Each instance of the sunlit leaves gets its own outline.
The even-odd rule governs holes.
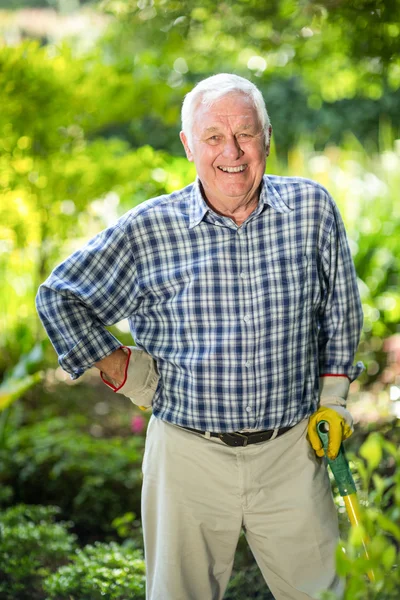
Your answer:
[[[4,345],[8,330],[27,319],[34,319],[34,297],[37,288],[62,254],[74,248],[65,242],[70,238],[78,244],[115,220],[121,213],[147,198],[181,187],[194,177],[192,169],[184,159],[175,159],[148,146],[135,150],[117,136],[118,124],[138,120],[154,105],[161,112],[167,113],[161,87],[155,88],[150,78],[139,69],[135,77],[114,65],[105,65],[95,54],[83,57],[73,57],[70,49],[66,46],[51,55],[36,43],[28,42],[14,48],[0,47],[0,197],[0,271],[2,278],[2,312],[8,323],[1,323],[0,345]],[[180,107],[177,103],[173,119],[177,116]],[[110,205],[110,194],[117,201]]]
[[[371,434],[360,448],[360,455],[367,461],[368,467],[371,471],[375,470],[379,465],[382,459],[382,454],[383,454],[380,436],[377,434],[375,435]]]
[[[172,77],[177,48],[189,67],[189,76],[195,77],[206,72],[240,69],[243,74],[251,75],[252,69],[247,63],[252,56],[260,56],[266,63],[266,68],[255,71],[257,77],[263,76],[267,79],[284,67],[284,77],[301,75],[311,90],[330,102],[345,98],[352,98],[358,93],[373,99],[381,97],[385,78],[396,90],[400,72],[396,62],[400,47],[398,22],[399,0],[382,0],[375,2],[360,0],[356,3],[322,1],[317,3],[309,0],[300,3],[286,0],[263,3],[242,0],[233,3],[204,1],[200,7],[192,7],[190,3],[167,2],[160,0],[138,2],[131,0],[121,3],[117,0],[105,0],[98,6],[114,15],[123,23],[125,37],[129,32],[136,37],[132,48],[141,60],[141,50],[148,38],[155,42],[155,49],[161,63],[163,57],[170,72],[170,85],[184,85],[184,78]]]
[[[0,385],[0,412],[17,400],[28,390],[41,380],[42,376],[39,372],[32,375],[28,375],[20,379],[11,379],[4,382]]]
[[[398,448],[381,435],[372,433],[360,448],[360,455],[364,458],[355,460],[356,470],[361,478],[361,492],[369,491],[362,514],[362,524],[354,527],[337,548],[336,561],[338,574],[346,578],[345,600],[397,600],[400,581],[398,541],[400,537],[398,522],[400,504],[399,500],[400,482],[398,471],[400,464],[400,454]],[[385,478],[377,473],[386,473],[388,464],[394,475]],[[363,542],[366,534],[369,538],[366,544],[369,559],[365,556]],[[375,578],[370,580],[372,570]],[[325,600],[330,597],[322,595]]]

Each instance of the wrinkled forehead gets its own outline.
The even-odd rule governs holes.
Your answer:
[[[259,129],[261,126],[257,111],[251,98],[242,92],[232,92],[217,99],[211,103],[204,103],[200,101],[197,105],[194,111],[193,128],[197,133],[205,131],[215,131],[222,128],[238,127],[248,129]]]

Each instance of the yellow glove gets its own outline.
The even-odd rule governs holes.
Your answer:
[[[337,457],[342,441],[350,437],[353,431],[353,421],[351,415],[347,409],[342,406],[336,405],[327,405],[319,407],[317,411],[310,416],[308,427],[308,438],[311,445],[318,457],[324,457],[324,452],[323,447],[317,431],[317,424],[324,420],[328,422],[329,426],[329,436],[328,455],[329,459],[333,460]]]

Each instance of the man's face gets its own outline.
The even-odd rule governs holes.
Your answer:
[[[200,104],[195,110],[191,145],[182,131],[181,137],[188,159],[194,162],[207,199],[212,206],[223,213],[225,208],[232,212],[242,205],[258,200],[258,191],[265,169],[266,159],[269,153],[269,142],[266,146],[265,137],[257,113],[250,98],[239,92],[233,92],[219,99],[210,107]]]

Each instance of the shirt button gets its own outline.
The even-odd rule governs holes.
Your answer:
[[[250,320],[250,315],[245,315],[243,318],[243,319],[247,324]]]
[[[246,273],[242,272],[241,271],[240,276],[243,280],[244,279],[247,277]]]
[[[237,233],[238,235],[242,235],[243,231],[243,229],[239,228],[237,231]]]
[[[249,368],[251,366],[251,362],[249,360],[245,362],[245,367]]]
[[[247,406],[245,410],[248,412],[251,412],[252,408],[249,406]]]

